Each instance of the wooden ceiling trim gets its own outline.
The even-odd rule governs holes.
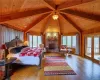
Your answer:
[[[56,10],[56,6],[53,2],[52,0],[44,0],[44,1],[50,9],[55,10]]]
[[[0,22],[2,22],[10,20],[22,18],[35,15],[40,14],[42,14],[47,13],[51,11],[51,9],[47,8],[43,8],[39,9],[33,10],[28,10],[26,11],[13,13],[5,15],[0,15]]]
[[[57,9],[63,10],[69,8],[67,7],[75,6],[80,4],[90,2],[95,0],[72,0],[70,1],[71,0],[67,1],[59,5]]]
[[[65,20],[69,22],[69,23],[73,25],[73,27],[79,31],[81,34],[82,31],[78,25],[74,22],[73,22],[71,18],[62,13],[60,13],[64,18]]]
[[[89,34],[100,33],[100,26],[95,28],[94,28],[83,31],[84,34]]]
[[[5,26],[9,28],[15,29],[16,30],[24,32],[23,31],[23,30],[19,28],[9,24],[5,23],[1,24],[0,25],[1,25]]]
[[[78,32],[71,32],[69,33],[64,33],[61,35],[66,36],[72,36],[78,34]]]
[[[42,34],[34,31],[29,31],[28,33],[32,35],[38,35],[38,36]]]
[[[38,23],[41,21],[51,13],[45,13],[47,14],[42,14],[44,15],[38,18],[33,22],[28,25],[25,29],[24,32],[27,32]]]
[[[100,14],[94,14],[89,12],[76,10],[72,9],[68,9],[64,10],[60,10],[62,11],[60,12],[67,13],[78,16],[89,19],[93,20],[100,21]]]

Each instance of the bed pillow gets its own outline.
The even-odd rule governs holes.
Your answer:
[[[21,52],[21,51],[23,47],[14,47],[16,48],[12,48],[10,51],[10,53],[14,53],[15,54]]]
[[[61,49],[66,49],[66,45],[61,45]]]
[[[18,47],[14,47],[9,50],[10,53],[14,53],[15,54],[21,52],[21,50],[25,48],[26,47],[28,46],[20,46]]]

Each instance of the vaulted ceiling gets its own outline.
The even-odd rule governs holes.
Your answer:
[[[3,24],[9,27],[20,30],[25,32],[29,32],[35,34],[44,34],[46,32],[58,32],[62,34],[66,34],[73,33],[71,34],[75,33],[85,31],[93,28],[100,27],[100,0],[0,0],[0,24]],[[58,20],[53,20],[52,17],[52,15],[56,12],[56,15],[57,13],[59,17]]]

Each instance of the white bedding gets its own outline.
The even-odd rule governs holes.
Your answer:
[[[27,65],[39,65],[40,62],[39,57],[29,56],[19,56],[19,53],[15,54],[9,54],[8,53],[7,58],[14,57],[18,58],[17,59],[14,63],[17,63]]]

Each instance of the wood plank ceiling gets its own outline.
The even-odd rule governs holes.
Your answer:
[[[100,27],[100,0],[0,0],[0,24],[4,24],[8,26],[9,27],[16,29],[21,30],[25,32],[29,32],[33,34],[44,34],[46,32],[58,32],[62,34],[76,33],[79,32],[90,30],[97,27],[97,28]],[[59,17],[58,20],[53,20],[52,17],[52,15],[56,12],[56,15],[57,13]]]

